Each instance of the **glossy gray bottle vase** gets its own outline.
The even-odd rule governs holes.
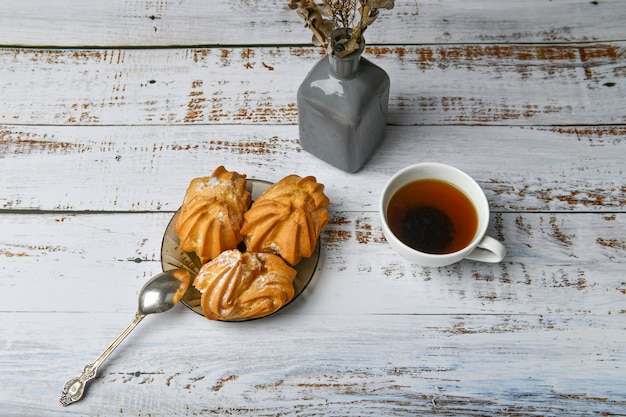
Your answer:
[[[343,58],[339,58],[333,54],[327,55],[314,66],[299,88],[297,94],[300,142],[303,149],[330,164],[347,172],[357,172],[377,149],[385,137],[390,81],[389,77],[385,71],[361,56],[364,49],[364,42],[358,50]]]

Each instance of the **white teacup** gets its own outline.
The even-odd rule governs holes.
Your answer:
[[[490,217],[490,212],[487,200],[482,189],[473,179],[463,172],[453,167],[438,163],[421,163],[404,168],[395,174],[383,188],[379,207],[383,232],[387,240],[393,249],[408,260],[419,265],[436,267],[449,265],[464,259],[495,263],[502,261],[506,253],[505,247],[498,241],[485,235]],[[430,253],[415,249],[402,241],[391,229],[388,214],[389,203],[394,194],[406,185],[422,179],[433,179],[449,183],[464,193],[475,209],[477,218],[477,225],[473,237],[465,246],[450,253]]]

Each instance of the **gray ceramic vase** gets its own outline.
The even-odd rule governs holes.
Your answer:
[[[330,164],[347,172],[357,172],[378,148],[385,136],[390,84],[390,79],[385,71],[361,56],[366,43],[362,42],[359,49],[341,59],[333,53],[327,55],[314,66],[299,88],[297,94],[300,142],[303,149]]]

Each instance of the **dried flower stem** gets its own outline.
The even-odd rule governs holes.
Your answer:
[[[289,7],[295,10],[300,17],[305,21],[305,26],[313,31],[313,43],[322,47],[329,53],[334,53],[340,57],[348,55],[359,48],[359,44],[363,41],[363,33],[378,17],[379,9],[393,9],[395,0],[322,0],[322,3],[317,3],[313,0],[289,0]],[[332,37],[334,29],[340,29],[344,31],[344,36],[336,40]],[[355,21],[358,13],[358,20],[355,25]]]

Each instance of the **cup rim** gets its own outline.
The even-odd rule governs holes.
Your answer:
[[[415,255],[432,262],[438,264],[446,260],[451,260],[448,264],[461,259],[475,249],[481,239],[485,236],[489,221],[490,213],[489,205],[482,187],[467,173],[451,165],[437,162],[420,162],[402,168],[389,178],[385,184],[380,195],[379,208],[383,231],[389,243],[397,252],[399,247],[403,252]],[[454,252],[439,254],[435,254],[419,251],[402,242],[392,231],[387,220],[387,212],[389,200],[401,187],[420,178],[410,179],[393,186],[404,176],[411,171],[424,168],[444,169],[462,178],[479,192],[471,195],[455,182],[437,176],[425,177],[449,182],[463,192],[471,201],[478,215],[478,226],[473,238],[465,247]]]

